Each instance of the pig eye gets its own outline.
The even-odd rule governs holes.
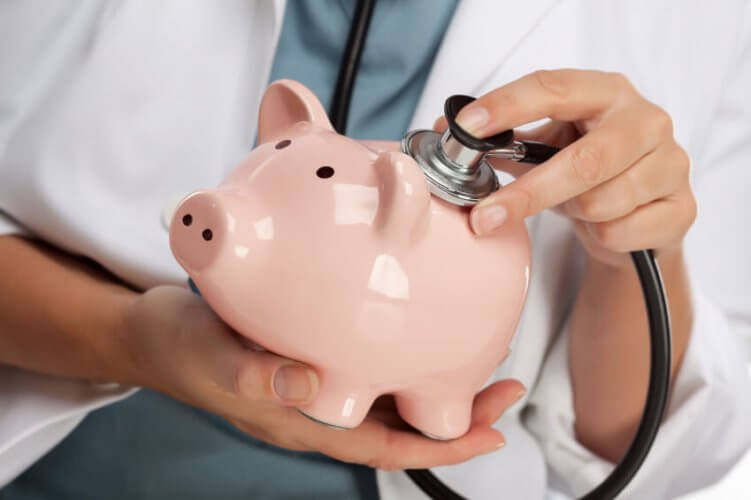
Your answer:
[[[182,218],[182,223],[186,226],[190,226],[192,223],[192,215],[190,214],[185,214]]]
[[[324,179],[332,177],[335,173],[333,168],[330,166],[323,166],[319,168],[318,168],[316,172],[316,174],[319,178],[323,178]]]
[[[211,230],[212,229],[206,229],[202,231],[202,236],[205,241],[209,241],[213,238],[213,234]]]
[[[285,148],[291,144],[291,141],[287,139],[279,141],[275,146],[275,149],[280,150],[284,148]]]

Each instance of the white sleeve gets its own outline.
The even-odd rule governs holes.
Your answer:
[[[691,338],[672,390],[666,417],[651,451],[642,468],[621,497],[631,499],[662,499],[673,498],[705,486],[720,479],[742,455],[751,443],[751,427],[747,424],[751,411],[751,383],[745,359],[724,315],[698,290],[694,295],[695,320]],[[564,331],[555,344],[546,362],[541,378],[530,399],[524,423],[541,443],[549,467],[551,486],[569,495],[577,497],[591,490],[612,470],[613,465],[594,454],[576,440],[574,432],[575,417],[567,354],[568,335]]]
[[[751,383],[747,342],[751,337],[751,233],[748,219],[751,214],[751,104],[748,93],[751,88],[751,10],[749,6],[735,64],[731,69],[713,121],[711,136],[702,142],[700,150],[692,153],[694,165],[693,180],[700,214],[686,241],[686,252],[692,278],[694,323],[686,353],[674,383],[666,417],[650,454],[622,498],[645,499],[673,498],[717,481],[733,466],[751,444]],[[574,433],[574,411],[567,352],[568,337],[565,327],[551,349],[531,399],[525,423],[541,442],[546,456],[553,486],[568,495],[581,495],[599,483],[612,468],[612,464],[601,459],[577,442]]]
[[[0,3],[0,159],[12,134],[44,101],[75,64],[105,10],[105,2],[6,0]],[[58,443],[83,419],[87,412],[126,396],[133,391],[117,386],[105,386],[30,373],[0,365],[0,489]],[[0,234],[25,234],[26,230],[8,213],[3,211],[4,200],[0,199]],[[0,182],[11,173],[0,170]]]
[[[60,442],[70,432],[76,427],[88,412],[119,400],[133,393],[135,389],[122,387],[116,384],[97,384],[48,376],[24,371],[15,368],[0,366],[0,489]]]

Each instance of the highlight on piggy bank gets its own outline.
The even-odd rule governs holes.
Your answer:
[[[358,141],[335,133],[319,100],[300,83],[283,79],[270,85],[259,107],[258,146],[215,187],[193,192],[178,205],[170,226],[170,247],[211,308],[237,332],[268,350],[313,366],[320,378],[319,396],[298,410],[325,424],[351,429],[360,424],[377,396],[393,393],[400,416],[422,433],[440,438],[457,438],[469,429],[473,398],[506,355],[527,294],[530,260],[529,240],[524,224],[511,224],[492,238],[476,238],[469,228],[467,211],[431,196],[422,171],[411,157],[399,152],[397,143]]]

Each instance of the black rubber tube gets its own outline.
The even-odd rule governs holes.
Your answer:
[[[520,161],[524,163],[537,164],[542,163],[554,155],[559,149],[543,143],[532,141],[519,141],[525,146],[525,155]]]
[[[346,134],[346,130],[353,89],[372,16],[376,0],[358,0],[354,13],[353,20],[348,37],[346,48],[341,60],[336,84],[329,115],[330,119],[335,130],[340,134]]]

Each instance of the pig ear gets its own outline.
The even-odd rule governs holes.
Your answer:
[[[376,176],[378,180],[379,198],[378,211],[375,222],[375,229],[391,238],[404,242],[409,242],[419,237],[422,231],[427,225],[429,215],[430,195],[424,175],[420,168],[412,158],[402,153],[396,152],[385,152],[380,154],[375,163]]]
[[[300,83],[292,80],[277,80],[270,85],[263,96],[260,107],[258,130],[258,143],[262,144],[271,140],[281,138],[290,127],[299,122],[308,122],[320,127],[333,130],[325,110],[313,92]]]

